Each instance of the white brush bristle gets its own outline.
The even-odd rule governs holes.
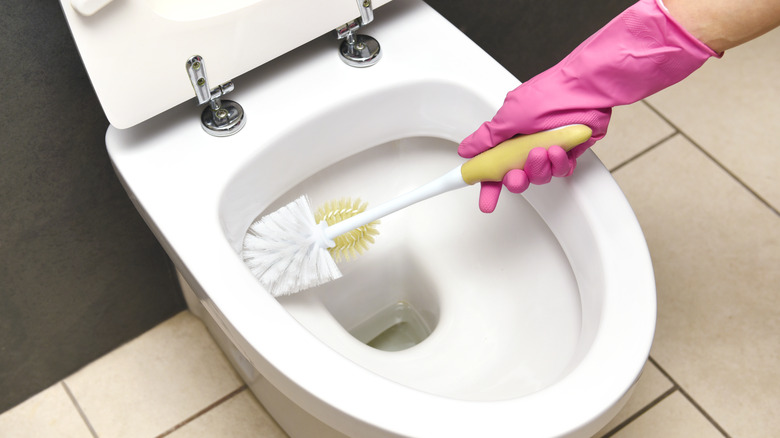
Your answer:
[[[242,254],[243,260],[265,288],[275,297],[287,295],[328,282],[341,277],[340,271],[325,245],[320,227],[316,224],[308,198],[304,196],[253,223],[245,236]]]

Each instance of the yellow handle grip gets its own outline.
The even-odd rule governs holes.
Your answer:
[[[541,147],[547,148],[557,145],[568,151],[589,139],[592,134],[591,129],[584,125],[570,125],[560,128],[512,138],[474,157],[462,165],[461,172],[464,181],[469,185],[484,181],[501,181],[506,173],[510,170],[523,168],[528,154],[532,148]]]

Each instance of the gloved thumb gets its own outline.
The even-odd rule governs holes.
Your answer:
[[[500,111],[492,120],[485,122],[475,131],[464,139],[460,144],[458,148],[458,154],[464,158],[471,158],[513,137],[517,133],[512,131],[508,132],[501,126],[506,124],[501,121],[501,115]]]

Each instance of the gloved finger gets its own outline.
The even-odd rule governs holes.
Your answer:
[[[574,158],[575,159],[582,155],[583,153],[599,140],[604,137],[603,135],[597,138],[595,135],[585,142],[577,146],[570,150],[568,154],[570,158]]]
[[[529,187],[530,183],[528,178],[525,172],[521,169],[514,169],[507,172],[504,177],[502,182],[507,188],[510,192],[515,193],[521,193]]]
[[[566,151],[559,146],[553,146],[548,149],[548,157],[551,164],[551,172],[553,177],[564,177],[569,175],[572,170],[571,165],[571,161]]]
[[[566,177],[570,176],[576,168],[577,164],[577,158],[583,154],[586,150],[596,143],[597,139],[595,137],[591,137],[589,140],[577,146],[568,152],[567,154],[569,158],[569,172],[562,176]]]
[[[569,158],[569,172],[566,174],[562,176],[566,177],[571,176],[576,168],[577,164],[576,158],[570,157]]]
[[[495,209],[497,205],[499,196],[502,188],[502,184],[498,182],[482,182],[481,184],[479,200],[479,208],[484,213],[492,213]]]
[[[551,165],[547,150],[540,147],[532,149],[529,153],[524,166],[525,172],[531,184],[545,184],[550,182],[552,178],[552,172]]]

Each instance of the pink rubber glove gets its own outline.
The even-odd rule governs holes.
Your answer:
[[[502,106],[492,120],[484,123],[473,133],[461,142],[457,152],[464,158],[470,158],[516,135],[529,134],[571,124],[585,124],[593,130],[592,138],[567,153],[558,147],[551,148],[549,152],[542,148],[532,151],[523,170],[512,170],[505,175],[503,182],[511,192],[523,192],[530,183],[541,184],[549,182],[553,176],[569,176],[576,166],[576,159],[588,148],[605,136],[613,107],[636,102],[684,79],[713,56],[721,56],[692,36],[670,16],[660,0],[641,0],[626,10],[585,41],[557,65],[527,81],[508,94]],[[496,207],[502,184],[497,182],[484,182],[480,194],[480,210],[491,213]]]

